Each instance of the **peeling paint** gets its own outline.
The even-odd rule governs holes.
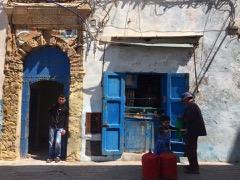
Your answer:
[[[141,1],[135,5],[134,1],[130,2],[126,0],[120,2],[110,13],[110,18],[106,26],[103,30],[102,34],[106,36],[157,36],[173,34],[203,32],[203,37],[199,42],[199,46],[196,50],[197,74],[203,73],[211,59],[214,55],[214,59],[199,88],[199,93],[196,98],[196,102],[201,106],[208,133],[208,137],[200,137],[198,152],[200,160],[209,161],[235,161],[240,160],[238,148],[240,148],[240,126],[239,122],[240,112],[240,44],[236,37],[227,36],[224,41],[225,32],[221,32],[221,28],[225,29],[229,23],[224,24],[225,21],[229,21],[228,15],[239,17],[240,13],[240,6],[232,6],[237,1],[231,0],[222,4],[216,4],[220,1],[198,1],[196,0],[184,1],[153,1],[159,4],[145,2],[144,7]],[[129,72],[186,72],[190,74],[190,90],[195,89],[194,64],[192,54],[187,55],[187,51],[173,48],[150,48],[132,47],[115,46],[106,48],[104,71]],[[92,91],[84,91],[84,112],[97,111],[101,111],[101,79],[102,57],[103,53],[101,45],[94,56],[91,50],[84,64],[86,74],[84,78],[84,90],[92,89]],[[222,40],[224,40],[221,47],[218,48]],[[97,140],[101,140],[100,134]],[[85,119],[81,124],[84,126]],[[130,18],[131,22],[126,23]],[[85,156],[83,159],[90,158]],[[82,137],[86,137],[84,133]],[[138,20],[139,16],[141,21]]]
[[[221,47],[218,49],[219,45],[225,34],[225,29],[228,23],[224,27],[224,23],[229,15],[239,17],[240,15],[240,1],[231,0],[223,1],[214,0],[210,1],[206,0],[201,1],[197,0],[179,1],[175,0],[157,1],[120,0],[107,15],[109,20],[101,33],[104,36],[137,36],[141,37],[148,36],[165,36],[182,35],[198,33],[202,33],[203,37],[199,42],[199,46],[196,50],[197,64],[197,73],[199,74],[211,60],[216,51],[215,57],[199,88],[199,93],[196,98],[196,101],[201,107],[209,136],[200,138],[198,152],[200,160],[213,161],[240,161],[240,125],[239,121],[240,113],[240,44],[236,37],[227,36]],[[190,74],[190,87],[192,91],[195,87],[194,65],[192,55],[189,50],[172,48],[150,48],[136,47],[108,46],[106,51],[104,71],[130,72],[178,72]],[[90,136],[85,134],[85,112],[100,112],[102,109],[102,94],[101,79],[103,60],[103,45],[93,44],[84,63],[85,72],[83,92],[84,92],[83,101],[82,132],[81,136],[83,140],[81,151],[81,160],[110,160],[117,157],[89,157],[85,156],[85,142],[87,139],[96,140],[101,140],[100,134]],[[0,95],[1,99],[3,76],[3,66],[5,54],[5,45],[7,22],[7,17],[0,8]],[[96,15],[102,13],[100,7],[98,11],[90,18],[96,18],[98,26],[101,18]],[[2,108],[2,103],[0,103],[0,111]],[[106,0],[106,4],[112,1]],[[233,6],[236,1],[237,5]],[[217,40],[219,33],[221,34]],[[214,47],[215,40],[217,41]],[[69,34],[62,34],[65,36]]]

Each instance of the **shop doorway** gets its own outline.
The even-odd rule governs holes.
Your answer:
[[[124,125],[125,131],[125,137],[124,148],[125,152],[137,152],[141,153],[149,150],[150,149],[154,149],[154,142],[157,135],[157,128],[155,128],[160,114],[164,112],[163,107],[163,95],[162,91],[163,89],[162,84],[163,74],[126,74],[126,83],[125,94],[126,98],[125,115],[125,121]]]
[[[189,79],[188,74],[174,73],[151,74],[147,73],[135,73],[133,74],[126,74],[125,97],[126,95],[125,113],[124,128],[125,132],[124,141],[124,152],[137,152],[142,153],[154,148],[157,139],[160,122],[159,117],[163,114],[167,114],[170,118],[170,125],[175,126],[182,122],[177,118],[182,115],[184,106],[181,102],[181,94],[188,90],[189,87],[188,84]],[[180,156],[184,154],[184,143],[183,139],[179,136],[179,132],[171,132],[171,136],[170,149],[174,152]]]

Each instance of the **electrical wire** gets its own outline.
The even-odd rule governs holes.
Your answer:
[[[210,67],[218,51],[222,45],[225,40],[227,36],[227,33],[222,40],[221,41],[221,42],[218,47],[210,61],[206,68],[206,69],[203,74],[199,81],[198,82],[198,83],[194,90],[193,94],[195,95],[197,92],[197,90],[202,81]]]
[[[210,9],[208,13],[206,21],[204,26],[203,33],[202,41],[201,54],[201,63],[203,59],[204,42],[205,35],[204,37],[205,33],[205,31],[209,20],[210,14],[212,9]]]
[[[127,21],[128,17],[128,16],[130,9],[130,5],[129,3],[128,8],[125,20],[124,34],[125,36],[126,34],[126,30],[130,28],[127,28],[128,20]]]
[[[196,51],[195,53],[196,48],[194,45],[193,50],[193,54],[194,58],[193,56],[194,60],[194,69],[195,75],[195,79],[196,89],[197,87],[196,92],[198,92],[198,84],[197,71],[196,58]]]
[[[115,26],[111,25],[106,25],[105,27],[115,28],[117,29],[124,30],[128,29],[126,30],[130,30],[134,32],[142,34],[147,33],[201,33],[201,34],[209,32],[224,32],[227,30],[212,29],[206,30],[196,31],[198,30],[186,31],[169,31],[163,30],[165,31],[157,30],[148,30],[144,31],[140,30],[142,31],[133,28],[129,28],[128,26],[128,28]]]
[[[221,28],[222,31],[219,31],[219,33],[213,44],[211,49],[202,67],[198,75],[198,78],[200,76],[203,71],[205,66],[206,66],[207,63],[209,58],[210,58],[211,55],[213,50],[214,50],[215,45],[217,44],[218,40],[220,37],[221,33],[222,33],[224,28],[226,27],[226,23],[227,23],[230,16],[228,16],[228,19],[227,17]],[[224,31],[226,31],[225,29]]]
[[[141,34],[142,37],[141,23],[141,21],[140,8],[138,3],[138,18],[139,30]]]
[[[220,43],[217,49],[214,53],[208,64],[207,63],[214,49],[214,48],[218,41],[222,33],[222,30],[225,28],[226,24],[227,23],[229,18],[231,18],[231,14],[228,15],[230,16],[228,16],[223,24],[222,28],[221,26],[221,31],[219,31],[219,33],[215,41],[214,42],[212,47],[205,61],[203,66],[200,71],[198,77],[199,80],[193,92],[194,96],[198,91],[198,89],[202,81],[210,67],[219,49],[223,43],[226,38],[227,35],[225,34],[224,38],[223,39]],[[206,65],[206,69],[204,71],[204,69]],[[226,32],[226,30],[224,31]]]

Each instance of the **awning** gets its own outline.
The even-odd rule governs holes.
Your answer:
[[[131,37],[126,36],[122,37],[118,36],[103,36],[99,42],[106,43],[113,45],[117,45],[136,46],[157,47],[161,47],[186,48],[193,48],[193,47],[198,45],[199,40],[202,36],[202,34],[194,34],[186,36],[178,36],[178,34],[171,34],[174,36],[143,36],[135,37],[131,36]]]
[[[104,43],[109,43],[115,45],[113,44],[118,45],[134,46],[139,46],[154,47],[172,47],[187,48],[192,48],[195,46],[192,44],[185,44],[169,43],[157,43],[153,44],[147,43],[138,43],[122,42],[118,42],[112,41],[110,42],[106,42]]]

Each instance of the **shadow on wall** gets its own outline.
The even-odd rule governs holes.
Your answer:
[[[156,15],[161,15],[168,11],[170,9],[174,7],[185,8],[198,8],[201,6],[206,6],[207,8],[206,12],[204,13],[208,13],[211,9],[216,9],[220,10],[221,8],[225,6],[229,6],[230,9],[225,11],[230,11],[231,14],[234,19],[235,12],[236,0],[149,0],[145,1],[133,0],[120,0],[120,2],[122,2],[121,8],[124,8],[124,6],[128,5],[128,4],[132,6],[133,9],[140,7],[140,9],[144,9],[146,6],[150,5],[154,5],[155,7],[155,11]],[[163,13],[161,14],[157,13],[159,8],[163,8]],[[112,2],[113,1],[110,0],[106,1],[106,5],[112,3]]]
[[[105,62],[104,72],[108,71],[117,72],[147,72],[152,73],[181,72],[181,68],[186,66],[189,62],[192,56],[192,50],[185,48],[174,48],[152,47],[142,47],[124,46],[113,45],[107,47],[105,51],[105,56],[100,58],[100,61]],[[125,8],[123,7],[130,4],[133,9],[137,7],[143,9],[144,9],[146,5],[154,5],[155,9],[162,8],[164,9],[163,14],[171,8],[177,7],[182,8],[199,8],[202,6],[208,7],[205,13],[207,13],[212,9],[216,9],[220,11],[228,12],[231,19],[235,18],[235,6],[236,8],[235,0],[168,0],[151,0],[147,1],[127,0],[120,0],[121,4],[121,8]],[[90,101],[90,105],[93,110],[96,103],[101,103],[102,90],[101,83],[95,86],[88,89],[84,89],[85,93],[91,96]],[[214,43],[209,52],[209,57],[205,60],[206,68],[203,68],[203,74],[205,74],[212,62],[219,50],[226,37],[226,34],[222,40],[217,38],[216,41],[221,43]],[[113,1],[106,1],[106,5],[111,3]],[[218,46],[215,52],[214,47]],[[202,77],[200,75],[199,79]]]
[[[127,45],[120,46],[118,45],[110,45],[105,51],[105,57],[101,57],[100,61],[104,61],[104,71],[121,72],[134,72],[165,73],[170,72],[174,73],[178,71],[181,66],[186,66],[192,56],[193,52],[191,48],[179,48],[157,47],[131,46]]]
[[[4,10],[3,5],[3,0],[0,0],[0,31],[5,30],[7,28],[8,24],[7,16]],[[1,136],[2,125],[3,117],[3,104],[2,99],[0,99],[0,135]],[[0,72],[0,76],[3,76],[3,72]],[[0,66],[3,65],[4,62],[1,62]],[[5,48],[1,46],[0,46],[0,48]],[[1,61],[4,59],[0,59]],[[2,88],[1,85],[0,88]],[[2,84],[1,82],[0,85]],[[3,97],[0,97],[1,98]]]
[[[36,48],[26,55],[24,63],[24,76],[28,77],[29,75],[30,77],[33,75],[41,77],[42,76],[47,76],[54,77],[59,74],[59,76],[64,74],[65,76],[69,75],[70,67],[69,60],[66,53],[64,53],[61,49],[57,47],[48,46],[44,46],[42,47]],[[52,63],[48,62],[52,61]],[[63,78],[64,76],[60,77]]]
[[[99,112],[99,107],[101,107],[101,105],[99,105],[99,102],[103,101],[102,100],[102,92],[101,94],[102,89],[101,89],[102,87],[100,82],[98,85],[93,87],[87,88],[83,88],[83,93],[87,95],[90,95],[91,97],[90,104],[92,113],[93,112]]]
[[[190,60],[192,56],[192,49],[188,48],[174,48],[152,47],[130,46],[111,45],[106,48],[105,52],[105,56],[100,58],[104,67],[104,72],[110,71],[111,72],[132,72],[141,73],[139,72],[148,73],[165,73],[169,72],[174,73],[178,71],[180,67],[186,66]],[[90,105],[92,110],[96,109],[96,103],[101,103],[102,99],[102,81],[96,86],[92,87],[83,89],[84,93],[91,96]]]
[[[233,144],[232,149],[229,156],[228,161],[229,162],[240,162],[240,129],[239,129],[237,134],[236,137],[234,145]]]
[[[6,29],[8,25],[8,19],[6,14],[4,10],[3,4],[3,0],[0,0],[0,30]]]
[[[125,72],[148,73],[165,73],[170,72],[174,73],[179,72],[180,67],[186,67],[191,59],[192,55],[192,48],[174,48],[152,47],[130,46],[109,45],[105,50],[105,56],[104,54],[100,57],[99,61],[101,61],[104,66],[104,72],[110,71],[111,72],[120,72],[127,73]],[[90,96],[90,100],[89,105],[93,113],[97,107],[102,107],[102,88],[103,82],[100,81],[90,88],[84,88],[83,91],[86,95]],[[95,72],[99,72],[98,76],[102,76],[101,71],[97,70]],[[115,160],[121,157],[116,156],[111,158],[115,159]],[[101,108],[98,108],[98,112],[101,111]],[[90,158],[94,161],[94,157]],[[92,81],[89,78],[88,81]],[[93,79],[94,83],[96,81]],[[108,158],[106,156],[106,161]],[[102,68],[101,66],[98,68]]]

